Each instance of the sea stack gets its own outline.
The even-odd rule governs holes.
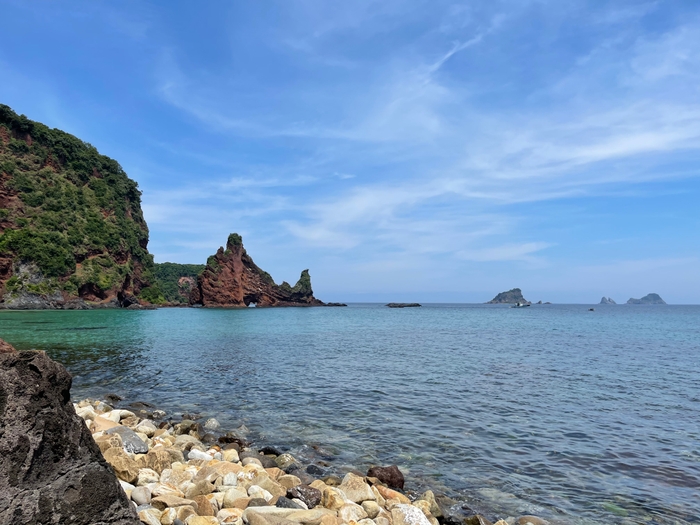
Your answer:
[[[658,294],[654,293],[650,293],[640,299],[630,298],[627,302],[627,304],[640,305],[665,305],[667,304]]]
[[[314,297],[308,270],[302,271],[299,281],[292,287],[287,282],[277,285],[269,274],[258,267],[246,252],[240,235],[233,233],[228,238],[225,249],[221,246],[216,254],[208,258],[204,271],[198,276],[197,284],[192,290],[190,297],[190,304],[206,307],[246,307],[252,305],[264,307],[283,306],[325,306],[323,302]]]
[[[490,301],[485,304],[514,304],[518,303],[525,304],[530,304],[530,302],[523,297],[522,292],[520,288],[515,288],[505,292],[500,293]]]
[[[615,305],[617,304],[612,298],[603,296],[599,304],[604,305]]]

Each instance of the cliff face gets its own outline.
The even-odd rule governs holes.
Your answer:
[[[95,148],[73,136],[18,115],[5,105],[0,105],[0,308],[87,308],[85,301],[123,307],[138,301],[133,297],[142,294],[148,299],[153,261],[147,249],[149,231],[142,215],[138,185],[129,178],[116,161],[99,154]]]
[[[523,296],[520,288],[514,288],[514,289],[504,292],[499,293],[496,297],[487,303],[485,304],[505,304],[526,303],[530,303]]]
[[[210,257],[204,270],[198,277],[196,286],[190,296],[190,304],[208,307],[246,307],[253,303],[257,306],[321,306],[325,304],[313,296],[310,277],[307,269],[303,271],[299,280],[293,288],[286,281],[277,286],[271,276],[256,265],[243,246],[241,237],[234,233],[229,236],[225,249],[220,247],[216,254]]]

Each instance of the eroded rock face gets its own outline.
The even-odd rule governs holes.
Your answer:
[[[314,297],[308,270],[303,271],[299,280],[294,287],[285,282],[278,286],[269,274],[258,267],[243,247],[241,236],[232,233],[227,240],[226,250],[222,247],[208,259],[206,269],[198,276],[197,286],[193,288],[190,297],[190,304],[208,307],[244,307],[254,304],[258,306],[321,306],[325,304]]]
[[[82,419],[77,416],[70,400],[71,377],[64,367],[50,359],[43,351],[0,352],[0,523],[85,524],[135,525],[139,523],[133,506],[129,503],[112,470],[104,459]]]
[[[514,303],[530,304],[530,301],[528,301],[523,297],[522,292],[520,288],[515,288],[505,292],[500,293],[490,301],[485,304],[516,304]]]

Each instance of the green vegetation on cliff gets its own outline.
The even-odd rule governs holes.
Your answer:
[[[116,161],[98,153],[94,147],[67,133],[30,120],[13,112],[8,106],[0,105],[0,258],[4,259],[9,274],[9,264],[35,263],[45,278],[54,279],[63,290],[71,295],[101,298],[119,292],[139,294],[148,287],[153,269],[152,256],[147,252],[148,230],[141,211],[139,189]],[[151,289],[150,295],[159,298]],[[9,283],[16,288],[19,283]]]
[[[166,301],[173,303],[187,303],[189,299],[189,288],[188,284],[195,284],[198,276],[204,269],[206,265],[200,264],[181,264],[167,262],[165,263],[156,263],[154,272],[156,285],[152,287],[158,289]],[[182,277],[192,279],[192,282],[186,279],[181,281]]]

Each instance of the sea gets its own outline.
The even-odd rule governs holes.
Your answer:
[[[225,428],[236,429],[257,445],[274,445],[336,474],[373,465],[397,464],[406,475],[406,488],[418,492],[429,488],[452,499],[452,508],[481,513],[492,519],[533,513],[555,524],[700,524],[700,306],[590,305],[539,305],[515,310],[504,305],[426,304],[419,308],[392,309],[380,304],[352,304],[345,308],[162,309],[151,311],[105,310],[79,311],[0,311],[0,337],[20,349],[44,349],[73,373],[73,400],[116,393],[126,401],[146,401],[176,417],[193,412],[217,419]]]

